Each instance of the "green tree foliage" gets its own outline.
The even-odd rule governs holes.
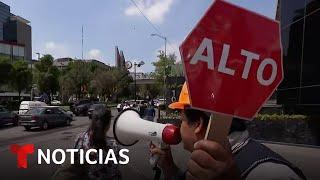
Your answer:
[[[156,80],[156,86],[155,90],[158,89],[162,91],[160,92],[164,92],[165,91],[164,87],[169,88],[165,86],[165,79],[169,74],[170,76],[171,68],[171,67],[175,65],[176,57],[176,55],[174,54],[170,54],[166,57],[163,51],[159,51],[159,54],[156,61],[152,63],[155,67],[155,72],[152,74],[153,76]]]
[[[155,98],[161,93],[158,85],[156,84],[144,84],[139,87],[139,95],[144,98],[150,97],[149,98],[149,99],[153,99]]]
[[[175,64],[176,59],[176,55],[174,54],[170,54],[166,57],[163,51],[159,51],[159,56],[158,54],[156,62],[151,63],[155,66],[155,71],[153,74],[156,79],[160,84],[164,82],[164,78],[169,75],[171,71],[171,67]]]
[[[171,67],[171,73],[170,71],[169,76],[173,77],[175,76],[179,76],[177,77],[182,76],[184,76],[183,66],[181,61],[179,62],[178,62]]]
[[[124,93],[123,91],[127,88],[132,81],[132,79],[130,75],[129,77],[129,72],[127,70],[123,70],[116,68],[112,68],[110,71],[112,78],[114,81],[112,85],[111,95],[119,96],[120,95]]]
[[[40,58],[40,61],[35,64],[35,69],[36,67],[35,74],[35,81],[37,84],[40,91],[49,94],[50,96],[56,93],[59,89],[59,80],[60,72],[58,68],[54,66],[53,67],[53,62],[54,58],[51,55],[47,54]]]
[[[11,66],[13,67],[11,73],[11,84],[12,88],[18,92],[19,96],[19,100],[20,100],[20,96],[22,91],[31,87],[32,79],[32,73],[30,69],[29,70],[28,65],[25,61],[19,60],[21,61],[17,61]]]
[[[110,71],[101,70],[97,70],[94,75],[92,81],[90,82],[90,86],[91,92],[93,95],[97,95],[101,97],[103,97],[103,99],[106,99],[111,93],[111,88],[115,80],[112,77]]]
[[[129,85],[132,80],[129,76],[128,71],[121,70],[117,68],[105,68],[97,66],[94,64],[89,64],[83,61],[78,61],[76,60],[69,64],[68,70],[60,79],[60,93],[63,97],[67,97],[76,94],[77,98],[81,98],[86,95],[90,94],[90,97],[96,97],[98,96],[104,100],[110,97],[117,97],[123,93],[123,92]]]
[[[53,61],[54,59],[52,55],[48,54],[44,55],[43,57],[41,57],[39,62],[35,64],[36,69],[41,72],[48,72],[49,68],[53,66]]]
[[[80,60],[76,60],[70,63],[69,64],[69,70],[64,76],[60,78],[61,85],[63,86],[62,88],[64,92],[69,92],[65,95],[69,95],[76,94],[77,98],[79,98],[83,97],[83,95],[88,93],[89,82],[90,82],[92,76],[91,69],[86,62]]]

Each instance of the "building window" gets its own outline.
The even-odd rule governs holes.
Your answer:
[[[6,44],[0,44],[0,53],[3,54],[10,55],[11,54],[11,50],[10,45]]]

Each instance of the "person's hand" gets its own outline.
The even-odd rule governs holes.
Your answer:
[[[170,146],[164,149],[161,149],[155,145],[151,142],[150,145],[150,149],[151,155],[156,156],[156,154],[159,158],[157,163],[159,166],[163,171],[166,177],[171,177],[175,175],[178,171],[179,170],[175,164],[173,160],[173,159]]]
[[[240,175],[238,171],[232,156],[231,148],[229,143],[225,143],[229,146],[225,148],[216,142],[208,140],[202,140],[195,143],[194,147],[194,151],[192,152],[190,160],[188,161],[187,168],[186,179],[192,180],[196,180],[229,179],[235,180],[240,179]]]

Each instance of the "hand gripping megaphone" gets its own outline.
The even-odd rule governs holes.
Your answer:
[[[121,145],[126,146],[131,146],[138,142],[139,140],[154,141],[162,142],[166,144],[171,145],[179,144],[181,140],[180,130],[176,126],[169,124],[163,124],[152,122],[142,119],[137,111],[133,109],[126,109],[117,116],[114,122],[113,127],[113,131],[114,137]]]

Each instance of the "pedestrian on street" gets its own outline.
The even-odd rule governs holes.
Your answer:
[[[150,105],[148,105],[146,109],[144,110],[144,114],[143,118],[144,117],[143,119],[150,121],[152,121],[153,123],[155,115],[155,111],[154,106]]]
[[[107,138],[106,134],[109,129],[111,121],[111,112],[109,109],[99,108],[101,109],[94,110],[90,127],[84,132],[80,133],[76,139],[75,149],[83,149],[85,152],[90,149],[103,149],[103,160],[107,154],[110,149],[113,149],[117,159],[119,158],[119,152],[120,148],[114,138],[108,137]],[[80,164],[78,157],[79,157],[79,154],[75,156],[75,164],[71,165],[65,165],[58,169],[56,173],[54,174],[53,179],[57,180],[66,179],[93,179],[116,180],[121,180],[121,174],[117,164],[110,163],[106,164]],[[98,160],[98,155],[93,153],[90,156],[91,161]]]
[[[198,110],[192,109],[190,103],[188,92],[186,84],[184,84],[178,101],[169,105],[169,108],[179,110],[181,123],[180,131],[184,148],[192,153],[187,165],[187,172],[182,172],[174,163],[170,148],[164,150],[159,148],[152,144],[150,146],[151,155],[159,155],[158,165],[162,168],[166,179],[197,179],[202,180],[211,179],[221,179],[272,180],[299,180],[306,179],[302,172],[296,167],[282,157],[258,142],[250,138],[244,120],[234,118],[229,133],[228,139],[225,147],[211,140],[203,140],[206,133],[207,127],[210,117],[210,113]]]

